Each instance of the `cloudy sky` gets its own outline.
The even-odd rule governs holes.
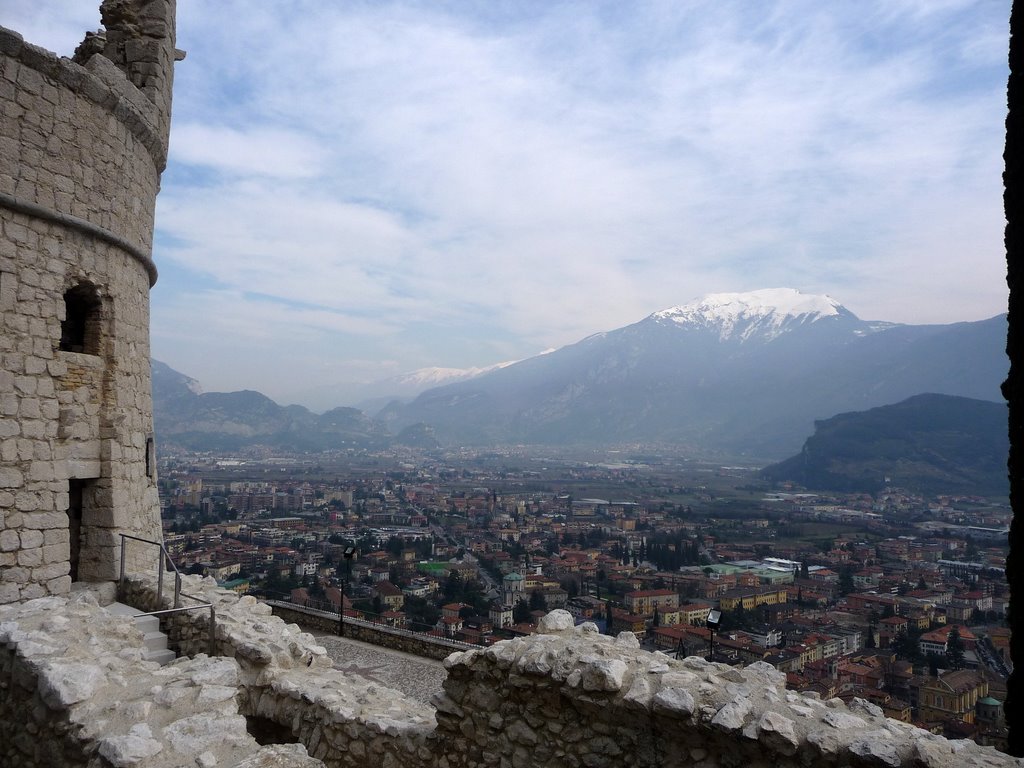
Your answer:
[[[278,400],[326,408],[365,394],[357,386],[425,366],[472,367],[529,356],[709,293],[786,286],[833,296],[862,318],[918,323],[978,320],[1006,311],[1001,182],[1009,0],[686,1],[580,2],[489,0],[326,2],[319,0],[179,0],[178,44],[189,56],[177,66],[171,156],[159,200],[155,257],[161,276],[152,293],[152,354],[213,390],[258,389]],[[98,0],[5,0],[0,23],[61,54],[70,55],[85,30],[98,27]]]

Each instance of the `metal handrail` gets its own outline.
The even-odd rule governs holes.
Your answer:
[[[378,629],[388,634],[416,638],[432,644],[465,649],[473,649],[486,647],[479,644],[457,640],[453,638],[436,636],[429,633],[395,626],[383,621],[367,619],[364,612],[361,618],[347,613],[344,620],[346,624],[368,628]],[[270,598],[259,598],[268,605],[297,610],[301,613],[318,614],[331,617],[338,616],[338,609],[324,610],[313,606]]]
[[[160,549],[162,555],[159,560],[157,594],[158,603],[162,600],[165,563],[169,564],[175,575],[173,608],[144,612],[140,615],[159,616],[206,608],[210,609],[208,652],[210,656],[215,655],[215,642],[216,614],[213,604],[199,597],[181,591],[182,577],[162,542],[150,540],[127,534],[120,533],[121,540],[120,551],[120,570],[118,584],[119,594],[123,597],[126,574],[126,551],[125,540],[128,539],[156,546]],[[181,596],[197,601],[199,605],[189,606],[181,606]]]

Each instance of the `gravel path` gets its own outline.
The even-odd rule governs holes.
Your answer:
[[[414,699],[428,703],[433,694],[441,691],[446,674],[442,662],[424,658],[351,639],[338,637],[327,633],[312,632],[318,643],[326,648],[337,669],[357,674],[385,686],[398,690]]]

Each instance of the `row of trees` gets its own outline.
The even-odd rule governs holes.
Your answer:
[[[921,652],[920,641],[923,631],[913,627],[908,631],[900,630],[892,641],[891,647],[898,659],[909,661],[915,665],[928,663],[933,675],[940,665],[949,669],[958,670],[964,668],[965,646],[958,628],[954,626],[947,637],[946,650],[944,655],[932,653],[926,655]],[[870,625],[866,647],[874,648],[874,625]]]
[[[661,534],[653,536],[642,542],[637,550],[629,550],[617,542],[611,549],[611,554],[627,566],[631,561],[634,566],[643,561],[652,563],[661,571],[676,571],[685,566],[698,565],[702,563],[700,539],[689,539],[681,535]]]

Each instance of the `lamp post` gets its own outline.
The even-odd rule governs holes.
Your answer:
[[[344,638],[344,613],[345,591],[346,585],[351,576],[351,562],[357,549],[353,546],[347,546],[343,549],[342,553],[346,563],[346,578],[341,579],[340,585],[340,595],[339,614],[338,635]]]
[[[708,661],[713,661],[714,647],[714,636],[715,630],[719,627],[721,619],[721,611],[717,609],[711,609],[706,619],[706,625],[710,632],[709,645],[709,652]]]

